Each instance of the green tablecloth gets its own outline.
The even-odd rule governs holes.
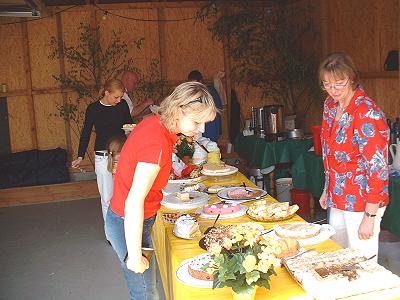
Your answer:
[[[301,140],[289,139],[277,142],[267,142],[266,140],[253,136],[244,136],[240,133],[235,140],[235,151],[243,158],[249,161],[252,165],[264,168],[281,163],[290,163],[295,161],[299,156],[301,154],[308,151],[313,145],[313,139],[305,139]]]
[[[321,196],[324,185],[324,170],[321,156],[314,155],[314,152],[308,152],[300,155],[292,166],[293,184],[295,188],[306,190],[312,193],[314,197],[318,198]],[[383,227],[400,237],[400,177],[391,177],[389,183],[389,188],[390,202],[385,212],[382,222]]]

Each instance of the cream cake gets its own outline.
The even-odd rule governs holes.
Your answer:
[[[393,299],[399,295],[400,287],[400,278],[375,262],[371,260],[367,260],[358,250],[347,248],[331,252],[321,253],[312,251],[284,261],[286,267],[293,277],[301,284],[308,294],[313,296],[315,299],[326,300],[347,298],[352,299]]]
[[[207,273],[204,269],[209,266],[211,259],[209,255],[203,255],[195,258],[189,263],[188,268],[188,273],[193,277],[200,280],[213,281],[214,277],[212,274]]]
[[[274,229],[277,236],[287,238],[301,239],[310,238],[315,236],[319,234],[321,229],[321,225],[317,224],[313,224],[304,222],[296,222],[294,223],[288,223],[274,226]]]
[[[237,212],[240,210],[240,206],[236,203],[226,203],[221,202],[217,203],[211,204],[206,204],[203,208],[203,212],[206,214],[216,215],[220,214],[223,215]]]
[[[209,162],[203,165],[203,170],[211,174],[215,173],[216,174],[222,174],[230,171],[231,170],[230,166],[228,166],[224,163],[223,162],[217,163],[209,163]]]
[[[186,214],[181,216],[175,221],[174,230],[174,234],[181,238],[192,239],[198,232],[199,234],[199,225],[196,219],[196,218],[193,217],[189,215]]]

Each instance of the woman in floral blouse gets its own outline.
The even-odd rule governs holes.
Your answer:
[[[388,190],[388,152],[389,132],[385,115],[374,102],[367,95],[360,85],[357,71],[350,57],[342,53],[332,53],[319,66],[319,78],[322,89],[326,91],[328,95],[324,104],[321,136],[325,174],[325,187],[319,202],[324,209],[330,207],[329,223],[335,228],[336,233],[333,239],[343,246],[359,249],[367,256],[377,255],[381,219],[389,201]]]

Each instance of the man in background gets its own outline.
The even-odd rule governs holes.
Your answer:
[[[136,119],[141,116],[145,114],[145,112],[149,106],[153,104],[153,99],[149,98],[138,104],[134,105],[129,95],[130,94],[137,88],[139,80],[139,76],[135,73],[131,71],[124,71],[121,78],[121,81],[125,89],[124,94],[122,97],[127,103],[132,117],[132,119]]]
[[[206,137],[213,141],[218,143],[218,141],[222,133],[221,116],[218,112],[214,120],[205,124],[205,131],[202,136]],[[214,100],[216,106],[221,112],[222,108],[222,102],[220,97],[216,89],[211,85],[207,85],[208,90],[212,96]],[[192,70],[188,75],[188,81],[195,81],[203,83],[203,77],[200,71],[196,70]]]

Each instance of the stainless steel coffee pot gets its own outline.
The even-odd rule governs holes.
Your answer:
[[[256,136],[261,138],[265,138],[265,126],[264,121],[265,123],[264,112],[264,108],[262,107],[258,108],[252,107],[252,120],[251,129],[253,129]]]
[[[264,119],[264,126],[266,137],[271,137],[272,140],[278,139],[279,136],[284,135],[284,106],[282,105],[269,105],[263,107]]]

